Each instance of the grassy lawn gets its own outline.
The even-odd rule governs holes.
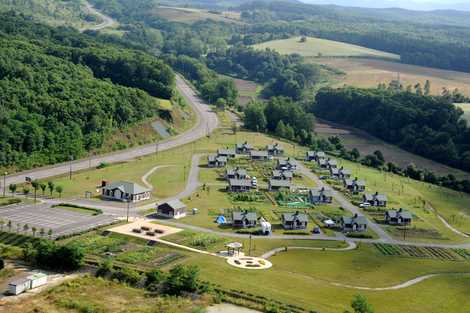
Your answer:
[[[389,201],[388,208],[404,208],[410,210],[415,217],[413,223],[416,229],[411,228],[407,232],[407,239],[412,240],[440,242],[452,241],[453,242],[461,242],[465,241],[462,237],[457,235],[446,227],[436,216],[436,212],[443,216],[452,226],[464,232],[470,232],[470,195],[453,191],[449,189],[413,180],[396,175],[380,171],[347,161],[341,159],[340,164],[346,168],[352,169],[353,177],[358,177],[365,180],[367,185],[367,192],[372,193],[378,192],[387,194]],[[402,239],[402,233],[393,228],[390,233],[397,238]],[[382,214],[377,214],[369,213],[372,218],[382,219]]]
[[[271,41],[255,45],[254,47],[258,49],[264,49],[268,48],[273,49],[282,54],[291,54],[296,53],[306,57],[317,57],[321,56],[330,57],[362,57],[383,58],[397,60],[401,59],[398,55],[351,44],[349,44],[337,41],[308,37],[306,42],[301,42],[299,37],[293,37],[293,38]]]
[[[21,203],[23,199],[11,197],[4,197],[0,196],[0,207],[3,206],[9,205],[17,203]]]
[[[219,14],[213,13],[215,12],[199,9],[189,8],[171,7],[161,6],[154,9],[154,13],[160,17],[168,20],[174,22],[178,22],[190,24],[200,21],[207,20],[219,21],[231,23],[241,23],[240,18],[240,14],[235,12],[224,11]]]
[[[193,301],[189,298],[161,297],[155,296],[149,297],[143,289],[138,289],[114,282],[92,277],[86,276],[65,282],[57,286],[26,298],[21,301],[10,302],[9,304],[2,304],[2,311],[7,312],[46,312],[57,313],[80,312],[172,312],[191,313],[208,305],[207,299],[203,298],[198,300]]]
[[[52,207],[60,210],[64,210],[72,212],[75,212],[83,214],[92,215],[97,215],[102,213],[99,210],[88,208],[76,206],[68,205],[57,205],[59,206],[54,206]]]

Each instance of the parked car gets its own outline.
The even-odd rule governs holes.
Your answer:
[[[325,180],[329,178],[329,176],[323,176],[325,175],[319,177],[320,180]]]
[[[359,206],[362,208],[370,207],[372,205],[370,203],[364,202],[366,203],[361,203]]]
[[[313,233],[316,234],[320,234],[321,232],[320,228],[317,226],[313,228]]]

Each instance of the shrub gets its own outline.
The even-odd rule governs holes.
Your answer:
[[[207,248],[211,245],[216,243],[221,239],[217,236],[208,234],[197,234],[192,238],[191,243],[192,246]]]
[[[178,264],[169,271],[169,275],[166,280],[165,288],[167,293],[171,295],[180,295],[184,292],[194,292],[198,290],[199,284],[198,279],[199,271],[198,267],[194,266],[185,266]]]
[[[113,272],[111,278],[114,279],[118,280],[120,282],[126,283],[132,286],[136,285],[140,282],[142,278],[141,274],[136,271],[132,269],[127,268],[123,268]]]
[[[97,270],[95,275],[98,277],[107,277],[108,275],[112,275],[114,268],[112,261],[110,259],[106,259],[105,261],[100,264]]]

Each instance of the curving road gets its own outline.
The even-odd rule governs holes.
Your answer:
[[[105,28],[112,27],[118,23],[115,21],[110,17],[103,14],[97,10],[90,4],[87,2],[85,5],[85,10],[89,13],[99,17],[102,21],[100,24],[81,28],[79,31],[82,32],[89,30],[93,31],[97,31],[101,30]]]
[[[179,135],[157,143],[158,144],[150,144],[130,149],[85,159],[78,160],[73,162],[63,163],[51,166],[39,168],[28,171],[13,174],[6,177],[6,186],[13,183],[23,183],[26,177],[30,177],[34,179],[42,179],[68,173],[71,168],[73,172],[87,169],[98,166],[101,162],[113,163],[126,161],[147,155],[155,153],[157,149],[160,151],[171,149],[197,140],[207,135],[217,128],[219,124],[217,116],[206,103],[199,98],[196,93],[178,74],[176,77],[176,86],[181,94],[192,107],[197,117],[197,121],[195,126],[189,130]],[[3,184],[3,179],[1,182],[0,194],[2,192]]]

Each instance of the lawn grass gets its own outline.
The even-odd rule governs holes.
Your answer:
[[[169,21],[190,24],[200,21],[206,20],[210,20],[229,23],[235,23],[240,24],[240,14],[236,12],[231,12],[227,11],[221,12],[217,14],[211,11],[199,9],[191,8],[171,7],[163,6],[159,6],[153,10],[153,13],[162,18],[169,20]]]
[[[431,231],[429,234],[432,235],[432,231],[437,232],[440,236],[431,236],[426,238],[426,234],[419,236],[413,236],[413,226],[407,232],[407,240],[442,242],[448,241],[457,242],[465,242],[464,238],[456,234],[444,226],[444,224],[436,217],[436,212],[441,215],[454,227],[464,232],[470,232],[470,195],[464,193],[460,193],[449,189],[414,180],[390,173],[380,171],[354,163],[345,160],[341,160],[339,165],[352,170],[354,177],[358,177],[365,180],[367,185],[367,192],[372,193],[378,192],[387,194],[389,201],[388,208],[404,208],[410,210],[415,217],[413,223],[417,228]],[[390,231],[397,239],[402,239],[402,232]],[[374,214],[368,214],[373,218],[383,219],[383,215],[374,216]],[[390,226],[384,229],[396,229]]]
[[[208,305],[208,299],[204,298],[193,300],[189,298],[165,297],[153,296],[149,297],[144,290],[130,287],[123,284],[89,276],[85,276],[68,281],[57,286],[26,298],[21,301],[10,302],[7,304],[2,304],[2,311],[7,312],[46,312],[57,313],[80,312],[170,312],[192,313]]]
[[[310,37],[307,37],[307,42],[301,42],[299,37],[293,37],[293,38],[270,41],[253,46],[257,49],[264,49],[268,48],[273,49],[282,54],[291,54],[296,53],[306,57],[317,57],[321,56],[328,57],[360,57],[379,58],[397,60],[401,59],[398,55],[377,50],[371,49],[356,45],[335,41]]]
[[[60,210],[64,210],[68,211],[73,212],[90,215],[97,215],[102,213],[99,210],[90,208],[75,206],[69,205],[63,204],[65,205],[60,205],[54,206],[52,207]]]

